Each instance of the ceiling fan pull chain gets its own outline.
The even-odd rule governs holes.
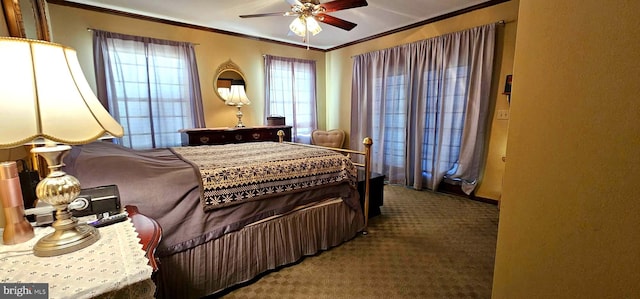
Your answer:
[[[306,38],[307,50],[309,50],[310,37],[310,33],[308,29],[308,24],[305,19],[305,28]]]

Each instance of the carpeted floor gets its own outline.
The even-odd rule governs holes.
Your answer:
[[[335,248],[304,259],[300,263],[266,274],[250,284],[226,293],[223,298],[491,298],[491,293],[499,210],[495,205],[474,201],[456,196],[426,191],[416,191],[405,187],[385,185],[382,215],[369,219],[369,235],[357,237]]]

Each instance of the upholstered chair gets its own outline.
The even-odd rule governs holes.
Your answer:
[[[330,131],[316,130],[312,131],[312,144],[322,146],[336,148],[342,148],[345,138],[345,131],[338,129],[328,130]]]

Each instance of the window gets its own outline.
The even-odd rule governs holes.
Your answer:
[[[273,115],[284,116],[287,125],[293,126],[292,133],[293,142],[310,143],[311,137],[311,133],[316,127],[317,122],[316,111],[316,70],[315,61],[290,58],[278,57],[265,55],[265,90],[266,97],[265,118]]]
[[[427,71],[423,77],[423,93],[419,96],[424,99],[425,107],[420,117],[424,119],[422,155],[420,163],[423,179],[431,180],[435,173],[439,173],[451,169],[459,157],[464,119],[467,85],[467,66],[445,68],[444,76],[437,77],[436,71]],[[373,148],[373,156],[383,156],[384,172],[393,175],[399,175],[405,171],[407,157],[408,107],[408,83],[404,74],[389,74],[384,78],[378,78],[374,94],[373,118],[383,120],[372,124],[373,136],[382,136],[381,147]],[[434,159],[439,159],[436,164]]]
[[[433,71],[426,75],[424,85],[429,86],[423,95],[427,100],[427,106],[425,118],[427,120],[424,131],[422,162],[422,174],[425,179],[430,180],[434,175],[442,171],[451,169],[459,157],[464,121],[465,106],[467,97],[466,93],[468,84],[467,67],[458,67],[446,68],[444,78],[438,81]],[[443,165],[442,169],[434,169],[434,165]],[[439,157],[440,163],[435,163],[434,159]],[[438,104],[438,99],[442,100],[442,105]],[[440,151],[440,155],[436,155],[436,149]],[[442,84],[443,88],[436,88]]]
[[[102,51],[98,56],[103,59],[96,59],[96,68],[98,80],[103,79],[104,93],[107,99],[108,109],[124,128],[125,136],[116,141],[130,148],[141,149],[176,146],[181,145],[180,129],[202,126],[203,121],[200,91],[192,46],[186,43],[170,42],[145,38],[105,33],[95,30],[98,42],[96,46]],[[98,95],[102,94],[99,87]],[[105,64],[100,66],[101,61]]]
[[[353,56],[351,119],[351,147],[358,147],[357,141],[369,136],[374,140],[372,170],[384,174],[390,183],[407,185],[417,189],[429,188],[435,191],[444,177],[462,182],[463,190],[468,193],[473,191],[479,179],[484,156],[485,141],[491,85],[495,39],[495,24],[489,24],[391,48]]]
[[[403,171],[405,163],[406,151],[406,142],[407,116],[407,102],[405,75],[390,75],[384,81],[385,83],[383,87],[383,80],[379,79],[374,95],[374,100],[373,111],[374,119],[382,119],[382,122],[374,122],[372,128],[376,135],[382,137],[380,143],[383,147],[373,147],[373,156],[381,156],[377,151],[382,151],[382,156],[384,160],[384,164],[387,171]],[[384,95],[384,103],[383,103],[382,95]]]

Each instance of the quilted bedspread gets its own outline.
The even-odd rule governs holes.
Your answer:
[[[357,183],[357,170],[348,157],[334,151],[291,144],[271,142],[248,143],[205,146],[177,147],[171,149],[174,153],[197,168],[201,179],[201,199],[205,211],[242,203],[243,201],[258,200],[282,194],[295,192],[307,189],[327,187],[345,182],[349,182],[354,188]]]

